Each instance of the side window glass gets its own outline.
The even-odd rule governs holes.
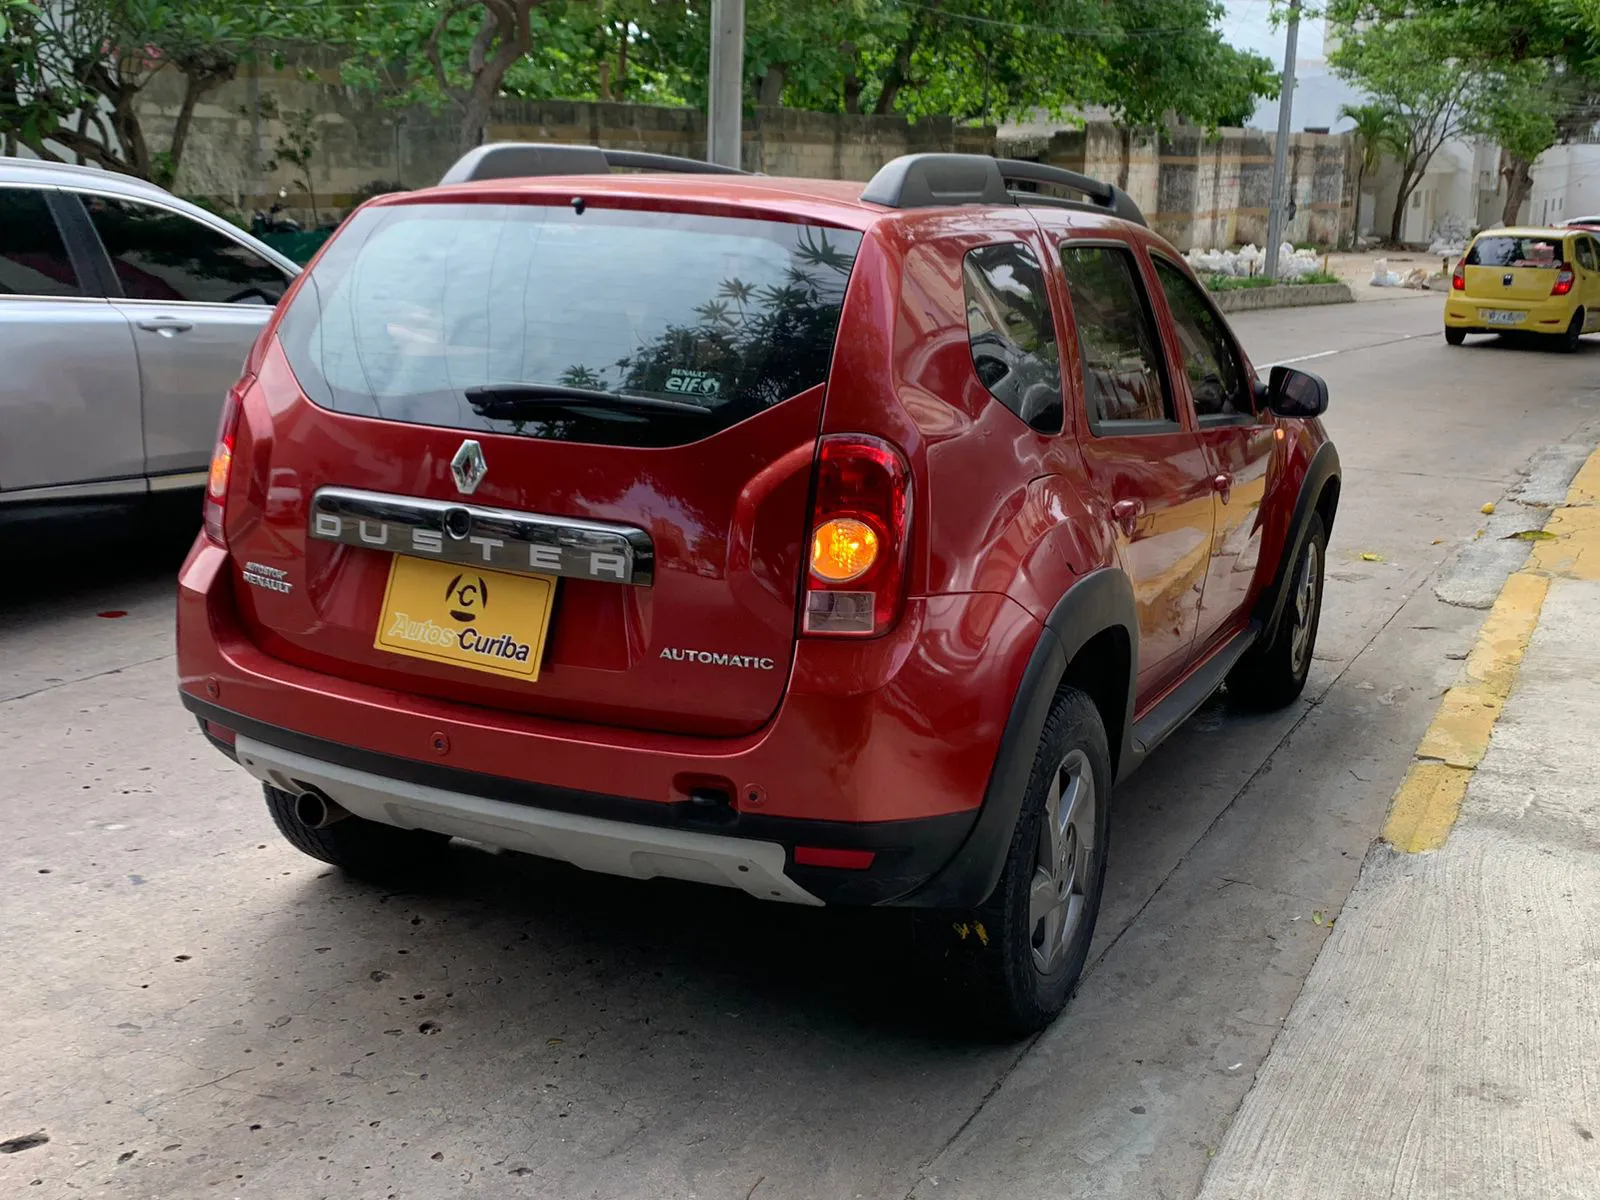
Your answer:
[[[1593,241],[1586,237],[1578,237],[1576,241],[1576,256],[1580,265],[1585,269],[1593,270],[1597,267]]]
[[[1021,419],[1040,432],[1059,433],[1064,427],[1059,348],[1041,265],[1027,247],[1019,243],[1006,243],[973,249],[964,258],[963,273],[970,347],[975,370],[989,392]]]
[[[59,297],[76,297],[84,294],[44,192],[38,189],[0,188],[0,295]]]
[[[1241,360],[1215,311],[1197,286],[1181,269],[1159,257],[1153,257],[1155,267],[1175,323],[1183,359],[1197,413],[1200,417],[1254,415]]]
[[[151,205],[103,196],[84,196],[84,202],[127,298],[174,302],[233,303],[275,306],[288,282],[276,266],[233,239],[186,216]]]
[[[1063,269],[1071,297],[1083,362],[1086,407],[1091,426],[1114,426],[1120,422],[1177,422],[1176,410],[1166,382],[1160,345],[1132,252],[1121,247],[1066,245],[1061,250]]]

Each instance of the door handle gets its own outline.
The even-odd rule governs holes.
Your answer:
[[[1226,473],[1220,473],[1213,478],[1213,489],[1219,494],[1221,501],[1225,504],[1229,501],[1233,479],[1231,475]]]
[[[176,318],[163,316],[138,320],[136,323],[140,329],[157,333],[169,339],[177,334],[190,331],[193,327],[193,323]]]
[[[1111,510],[1113,519],[1127,536],[1131,538],[1135,533],[1138,521],[1144,515],[1145,505],[1141,499],[1124,499],[1113,504]]]

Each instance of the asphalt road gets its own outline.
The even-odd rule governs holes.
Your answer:
[[[710,1200],[855,1197],[1190,1198],[1303,982],[1481,612],[1436,600],[1432,583],[1538,451],[1558,443],[1587,443],[1600,406],[1600,342],[1573,357],[1482,344],[1445,348],[1436,297],[1246,315],[1235,321],[1258,363],[1299,359],[1328,378],[1345,479],[1318,655],[1304,703],[1264,719],[1209,706],[1117,794],[1107,905],[1081,992],[1056,1027],[1025,1046],[975,1043],[949,1024],[900,955],[901,915],[767,907],[726,892],[602,879],[537,861],[459,848],[454,876],[429,895],[390,894],[344,880],[279,841],[249,780],[203,743],[173,695],[171,576],[179,551],[106,551],[64,568],[13,570],[0,602],[0,787],[10,849],[0,861],[0,1141],[42,1131],[49,1142],[0,1157],[0,1195],[193,1198],[701,1197]]]

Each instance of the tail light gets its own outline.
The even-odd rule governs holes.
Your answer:
[[[1557,277],[1550,294],[1554,296],[1563,296],[1569,294],[1574,286],[1575,274],[1567,264],[1561,264]]]
[[[834,435],[823,438],[817,463],[803,626],[806,635],[873,637],[889,631],[899,616],[907,580],[908,534],[911,477],[909,467],[900,451],[884,440],[860,435]]]
[[[218,545],[226,546],[223,528],[227,493],[231,477],[237,427],[241,409],[241,397],[249,381],[244,379],[229,391],[223,404],[214,451],[210,466],[203,506],[203,526],[206,535]]]
[[[1452,289],[1456,291],[1463,291],[1466,289],[1465,270],[1465,258],[1459,260],[1454,270],[1451,282]]]

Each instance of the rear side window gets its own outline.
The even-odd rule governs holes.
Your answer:
[[[414,423],[615,445],[662,446],[693,442],[826,381],[844,296],[861,238],[858,232],[762,220],[568,206],[412,203],[370,209],[358,214],[330,244],[284,316],[279,337],[303,390],[316,404],[338,411]],[[481,411],[486,390],[515,410]],[[595,402],[560,394],[561,388],[593,393]]]
[[[1562,263],[1562,244],[1561,239],[1506,235],[1481,236],[1471,247],[1466,257],[1466,266],[1555,268]]]
[[[1233,417],[1254,415],[1244,367],[1220,316],[1195,283],[1180,268],[1158,256],[1152,256],[1156,271],[1172,314],[1196,412],[1199,417]]]
[[[82,197],[126,298],[170,302],[275,305],[287,287],[284,271],[236,240],[183,214],[138,202],[102,196]]]
[[[1579,237],[1574,240],[1576,257],[1579,263],[1584,269],[1593,270],[1597,269],[1597,262],[1594,251],[1594,244],[1591,238]]]
[[[1177,424],[1177,417],[1164,370],[1160,345],[1133,253],[1124,247],[1063,245],[1062,262],[1078,332],[1083,363],[1086,407],[1091,425],[1109,433],[1134,431],[1131,424]]]
[[[0,188],[0,295],[59,297],[82,296],[83,292],[44,193],[33,189]]]
[[[973,249],[965,256],[963,273],[969,338],[975,370],[989,392],[1022,420],[1041,432],[1058,433],[1064,428],[1059,349],[1042,270],[1036,256],[1021,243],[1007,243]]]

